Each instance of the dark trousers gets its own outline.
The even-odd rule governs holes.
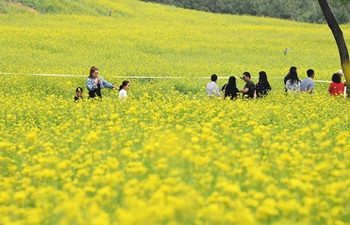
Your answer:
[[[100,99],[101,97],[102,99],[101,90],[102,89],[98,88],[92,91],[89,91],[89,97],[91,98],[95,98],[97,95]]]

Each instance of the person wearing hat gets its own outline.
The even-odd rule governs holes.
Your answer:
[[[347,88],[346,85],[346,81],[343,82],[344,86],[344,97],[346,97]],[[344,74],[342,70],[338,70],[337,72],[338,76],[339,74],[341,78],[342,76],[343,78]]]
[[[344,74],[342,70],[338,70],[337,73],[338,74],[341,76],[344,76]]]
[[[83,89],[81,87],[77,87],[76,90],[76,94],[74,98],[74,101],[77,102],[81,99],[83,99],[83,95],[82,97],[83,93]]]

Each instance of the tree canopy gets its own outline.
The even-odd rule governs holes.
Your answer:
[[[320,23],[327,23],[317,1],[303,0],[244,0],[246,1],[238,0],[142,0],[142,1],[159,3],[178,6],[179,7],[204,11],[218,13],[243,15],[264,16],[285,19],[289,19],[303,22]],[[332,11],[339,24],[349,23],[350,19],[350,7],[346,6],[349,0],[335,0],[333,1],[329,1],[331,6]],[[346,5],[341,7],[341,4]]]

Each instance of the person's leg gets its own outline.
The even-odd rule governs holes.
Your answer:
[[[102,98],[101,91],[101,89],[99,87],[97,90],[96,88],[96,93],[99,98]]]
[[[94,98],[95,96],[95,90],[93,91],[89,91],[89,98]]]

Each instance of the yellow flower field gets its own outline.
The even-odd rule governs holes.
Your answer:
[[[177,87],[184,85],[189,81],[164,80],[149,82],[133,79],[127,102],[120,102],[115,91],[103,90],[104,98],[102,102],[85,99],[77,104],[73,102],[73,83],[83,82],[85,78],[77,79],[54,77],[12,76],[8,75],[1,79],[1,117],[0,148],[1,171],[0,194],[0,224],[233,224],[343,224],[349,222],[350,215],[349,194],[350,179],[349,144],[349,109],[347,100],[329,97],[325,92],[319,92],[314,95],[284,96],[283,90],[272,91],[267,98],[254,101],[224,101],[217,99],[209,100],[205,95],[205,80],[198,80],[198,92],[191,90],[186,94]],[[54,86],[60,86],[68,95],[55,95]],[[272,87],[280,85],[278,81],[272,82]]]
[[[297,65],[300,78],[305,78],[307,68],[315,68],[317,79],[330,80],[332,73],[338,70],[339,61],[334,42],[326,26],[288,22],[274,19],[215,15],[132,1],[111,2],[103,0],[100,7],[110,5],[120,10],[111,17],[80,15],[49,15],[23,14],[1,15],[0,42],[4,51],[0,55],[1,71],[19,74],[0,74],[0,209],[0,224],[198,224],[331,224],[338,225],[350,223],[350,112],[348,99],[330,97],[327,92],[328,83],[316,83],[315,95],[311,96],[306,94],[285,96],[283,82],[279,77],[284,76],[292,65]],[[239,99],[235,101],[206,98],[205,87],[210,78],[202,79],[193,77],[209,77],[213,72],[218,74],[220,87],[228,81],[221,76],[240,75],[246,70],[251,72],[255,84],[259,70],[266,70],[273,89],[266,98],[252,101]],[[100,75],[117,85],[125,79],[117,76],[179,76],[184,78],[174,79],[128,79],[132,85],[126,102],[119,101],[116,90],[103,90],[103,101],[93,101],[88,98],[85,82],[92,64],[100,69]],[[84,87],[84,100],[77,103],[73,101],[76,86]],[[34,76],[29,73],[82,74],[87,76]],[[287,56],[283,56],[283,48],[293,46]],[[238,79],[238,89],[243,89],[244,83]],[[345,33],[349,31],[349,26],[343,26]]]

